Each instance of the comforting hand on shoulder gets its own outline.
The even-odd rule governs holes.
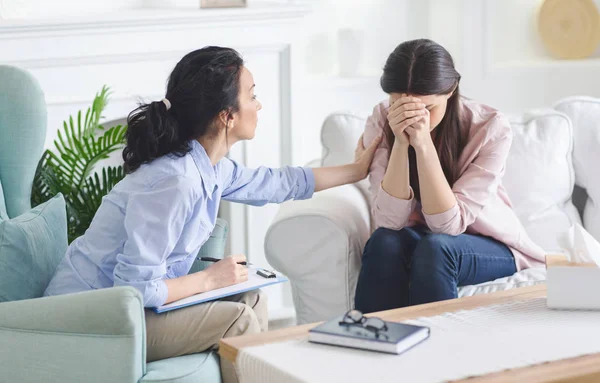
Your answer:
[[[369,146],[368,148],[364,148],[363,138],[363,134],[359,139],[355,151],[355,163],[358,169],[359,177],[359,181],[367,177],[369,169],[374,157],[375,152],[382,140],[383,136],[384,135],[380,134],[375,139]]]

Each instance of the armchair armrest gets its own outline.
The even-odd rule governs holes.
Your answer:
[[[2,380],[20,382],[136,382],[144,375],[146,354],[144,310],[142,298],[138,291],[130,287],[119,287],[72,294],[11,302],[0,303],[0,368]]]
[[[298,323],[308,323],[329,319],[336,315],[340,315],[353,306],[354,295],[364,246],[370,234],[370,219],[369,204],[360,189],[354,185],[347,185],[318,193],[311,200],[287,202],[281,205],[280,209],[268,231],[265,240],[265,252],[267,259],[272,266],[283,273],[290,279]]]

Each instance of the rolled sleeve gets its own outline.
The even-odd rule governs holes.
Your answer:
[[[146,282],[147,281],[132,281],[124,280],[115,276],[115,286],[130,286],[135,288],[142,293],[144,300],[144,307],[158,307],[164,305],[168,296],[168,288],[166,284],[163,280],[158,280]]]
[[[512,132],[510,122],[503,115],[499,115],[489,120],[482,131],[485,135],[483,142],[474,160],[469,164],[464,172],[454,184],[452,190],[456,198],[456,204],[449,210],[440,214],[428,215],[423,212],[424,217],[428,226],[432,232],[453,235],[458,235],[464,233],[470,225],[474,223],[482,210],[497,196],[498,188],[501,183],[505,172],[506,162],[512,142]]]
[[[221,197],[228,201],[243,203],[256,206],[260,206],[270,203],[281,203],[293,199],[299,200],[311,198],[315,188],[315,179],[312,169],[299,167],[293,167],[273,168],[261,167],[254,169],[247,168],[229,159],[224,159],[222,167],[226,186]]]
[[[462,231],[460,223],[461,219],[461,213],[458,204],[455,204],[452,208],[442,213],[429,215],[424,212],[423,213],[427,226],[435,233],[443,233],[453,235],[461,234]]]
[[[405,227],[408,223],[410,215],[414,210],[416,205],[416,202],[412,188],[410,190],[410,198],[406,200],[397,198],[388,194],[380,184],[378,191],[373,200],[373,212],[376,226],[395,230],[399,230]]]
[[[298,186],[297,188],[298,192],[294,198],[294,199],[299,200],[303,200],[312,198],[315,190],[315,178],[313,170],[310,168],[292,168],[300,171],[304,174],[298,176]]]
[[[125,216],[124,225],[127,236],[122,252],[117,254],[113,277],[115,286],[130,286],[139,290],[142,294],[145,307],[157,307],[162,305],[166,302],[168,295],[168,288],[164,281],[168,277],[167,266],[167,259],[175,247],[181,235],[186,221],[193,209],[193,181],[181,176],[170,176],[156,183],[142,192],[132,193],[128,200]]]

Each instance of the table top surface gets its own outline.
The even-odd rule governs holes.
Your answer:
[[[585,356],[495,373],[479,377],[468,379],[468,382],[503,382],[507,381],[538,382],[572,382],[583,383],[600,382],[600,354],[594,354]],[[391,310],[370,314],[389,321],[402,321],[427,316],[433,316],[448,312],[472,309],[491,305],[538,298],[546,297],[546,286],[541,284],[536,286],[514,289],[493,293],[474,296]],[[221,339],[219,352],[222,357],[234,362],[240,349],[255,346],[297,339],[308,338],[308,330],[320,323],[313,323],[304,325],[252,335]]]

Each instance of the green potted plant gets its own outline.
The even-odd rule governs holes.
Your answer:
[[[67,210],[69,242],[82,235],[89,226],[104,196],[125,176],[123,166],[100,166],[99,161],[108,159],[110,154],[123,148],[124,144],[124,137],[127,127],[119,125],[106,129],[99,123],[110,96],[109,88],[105,86],[95,97],[91,107],[87,109],[84,119],[80,110],[75,117],[71,116],[63,125],[63,129],[58,131],[58,136],[54,143],[54,148],[45,150],[38,164],[32,188],[31,204],[35,206],[48,200],[59,192],[63,194],[66,202]]]

